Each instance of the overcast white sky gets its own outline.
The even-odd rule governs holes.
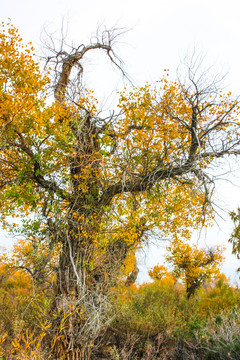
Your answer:
[[[26,42],[31,41],[39,49],[41,31],[45,28],[48,32],[59,31],[64,18],[64,27],[68,26],[68,42],[77,45],[87,42],[99,25],[123,27],[131,30],[124,35],[118,47],[118,52],[125,63],[125,68],[136,84],[142,84],[146,81],[152,82],[157,80],[163,73],[164,68],[170,69],[170,73],[174,76],[181,59],[188,53],[192,53],[194,49],[205,57],[206,66],[214,64],[213,72],[228,73],[225,83],[227,87],[233,89],[236,95],[240,94],[240,23],[239,19],[240,7],[240,0],[144,0],[67,0],[1,0],[1,20],[6,21],[10,18],[13,24],[18,27],[22,36]],[[102,57],[95,59],[90,58],[86,74],[91,88],[95,89],[101,101],[117,89],[121,89],[123,85],[121,76],[105,64]],[[220,230],[217,226],[206,234],[202,241],[207,244],[218,243],[226,244],[232,229],[231,221],[219,221]],[[221,201],[221,205],[234,209],[240,204],[240,191],[229,183],[221,183],[218,188],[221,193],[218,197]],[[234,280],[234,271],[240,264],[231,254],[229,248],[223,271]],[[147,268],[151,267],[160,261],[161,248],[152,247],[148,253],[147,260]],[[11,243],[10,239],[6,240],[5,236],[0,233],[0,245]],[[146,278],[146,271],[141,276],[141,280]],[[235,178],[233,183],[237,184],[239,180]]]

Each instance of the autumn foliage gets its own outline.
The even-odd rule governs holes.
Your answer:
[[[171,80],[167,71],[158,82],[134,88],[125,88],[119,95],[118,108],[108,116],[102,118],[98,102],[92,90],[82,86],[83,60],[87,52],[102,51],[108,60],[125,76],[122,64],[115,51],[115,42],[119,35],[116,29],[106,30],[87,45],[65,49],[64,41],[60,42],[60,49],[52,46],[44,68],[37,60],[32,45],[25,45],[16,28],[10,24],[2,24],[0,34],[0,207],[2,227],[28,240],[19,244],[8,265],[9,270],[16,269],[14,277],[24,272],[26,279],[25,291],[36,291],[50,289],[50,305],[46,313],[46,320],[51,326],[48,346],[56,358],[89,360],[96,340],[108,326],[109,305],[117,284],[127,282],[129,286],[136,272],[136,251],[153,236],[174,239],[171,261],[175,267],[175,277],[182,276],[187,286],[189,297],[209,275],[221,258],[219,248],[212,252],[202,252],[187,247],[183,241],[190,239],[192,230],[211,222],[214,216],[211,199],[214,188],[209,170],[214,168],[219,158],[239,154],[239,103],[231,94],[218,91],[217,84],[188,66],[188,80],[184,83],[180,80]],[[59,338],[59,330],[64,324],[64,333]],[[175,244],[183,256],[180,261]]]
[[[196,290],[200,288],[200,286],[208,281],[215,276],[219,275],[219,266],[223,260],[222,251],[224,250],[220,247],[210,248],[207,250],[202,249],[198,249],[196,245],[191,245],[180,240],[176,240],[167,248],[169,252],[166,257],[167,261],[173,266],[173,275],[177,278],[181,278],[184,282],[186,287],[187,297],[193,296]]]
[[[239,309],[239,290],[230,286],[225,276],[220,274],[216,279],[215,284],[199,290],[194,296],[187,300],[185,285],[180,283],[166,282],[162,279],[149,283],[124,289],[115,303],[117,314],[108,335],[112,341],[112,348],[107,351],[115,355],[108,358],[132,359],[173,359],[196,360],[238,359],[240,344],[239,330],[240,326]]]

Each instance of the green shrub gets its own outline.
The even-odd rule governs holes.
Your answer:
[[[184,288],[181,284],[175,284],[165,279],[156,281],[136,287],[124,288],[114,303],[116,316],[111,325],[114,330],[114,338],[113,342],[115,354],[117,352],[119,359],[169,359],[187,360],[193,359],[197,360],[234,359],[239,359],[240,347],[239,339],[240,327],[239,315],[240,311],[240,294],[238,289],[234,289],[225,281],[219,281],[213,288],[199,290],[193,298],[187,299]]]

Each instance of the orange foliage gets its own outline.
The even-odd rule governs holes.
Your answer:
[[[155,265],[153,269],[148,272],[149,276],[154,280],[160,280],[164,277],[169,276],[170,274],[167,268],[163,265]]]
[[[173,265],[173,273],[177,278],[181,278],[185,282],[187,294],[188,298],[189,297],[194,294],[197,289],[204,283],[210,280],[211,278],[220,274],[219,270],[219,266],[224,259],[222,255],[224,248],[217,246],[214,248],[207,250],[200,250],[194,245],[190,246],[189,244],[182,241],[178,239],[178,240],[173,241],[171,245],[166,249],[170,252],[165,256],[168,262]]]

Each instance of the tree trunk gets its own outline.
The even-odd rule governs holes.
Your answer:
[[[96,280],[95,271],[93,267],[93,252],[94,248],[91,234],[94,229],[91,229],[92,223],[86,221],[79,226],[73,226],[74,222],[74,218],[70,218],[69,223],[69,228],[66,232],[62,242],[62,250],[60,256],[56,285],[54,302],[51,315],[55,316],[54,328],[55,338],[60,337],[56,342],[54,349],[54,354],[64,360],[88,360],[90,357],[92,346],[103,325],[107,307],[104,302],[107,298],[102,288],[98,288],[100,279]],[[84,227],[89,229],[87,232],[78,231]]]

